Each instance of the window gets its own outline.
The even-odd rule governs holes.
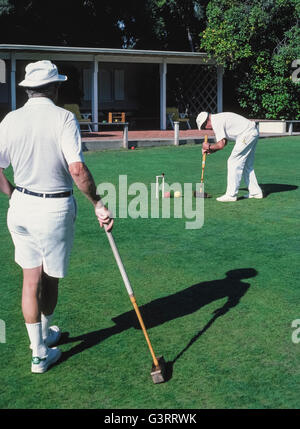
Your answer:
[[[112,74],[110,70],[100,70],[99,73],[99,89],[98,87],[99,93],[99,97],[100,101],[111,101],[113,100],[112,93]]]
[[[84,101],[90,101],[92,97],[92,73],[90,69],[84,69],[83,72],[83,97]]]
[[[121,70],[119,69],[114,71],[114,96],[115,100],[123,100],[125,99],[124,88],[124,70]]]
[[[4,60],[0,59],[0,83],[6,83],[6,65]]]
[[[125,74],[123,69],[116,69],[112,70],[106,69],[99,69],[98,78],[98,91],[99,101],[105,102],[120,101],[125,100]],[[90,101],[92,98],[92,69],[83,69],[83,97],[85,101]]]

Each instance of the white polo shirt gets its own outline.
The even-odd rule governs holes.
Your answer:
[[[211,117],[211,121],[212,127],[216,137],[217,142],[223,139],[232,140],[236,140],[238,136],[244,133],[248,129],[255,128],[255,123],[240,115],[230,112],[222,112],[224,113],[212,114]]]
[[[84,162],[82,151],[79,125],[74,114],[57,106],[49,99],[45,97],[29,98],[23,107],[9,113],[0,124],[0,168],[7,168],[11,163],[14,173],[14,181],[17,186],[23,187],[32,191],[53,193],[71,190],[73,186],[73,181],[68,169],[68,165],[74,162]]]

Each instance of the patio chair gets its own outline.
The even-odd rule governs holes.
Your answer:
[[[108,115],[108,121],[109,123],[118,122],[125,122],[125,112],[109,112]]]
[[[91,123],[90,125],[91,120],[89,119],[84,119],[80,112],[79,105],[77,104],[65,104],[64,107],[67,111],[68,110],[73,113],[76,117],[78,121],[80,126],[82,125],[85,126],[85,124],[88,128],[88,132],[92,132]]]
[[[191,129],[191,127],[188,116],[187,118],[186,115],[187,114],[180,114],[178,108],[174,107],[169,107],[166,109],[167,119],[168,121],[171,125],[174,130],[174,122],[185,123],[188,128]]]

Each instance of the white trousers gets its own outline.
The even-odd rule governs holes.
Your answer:
[[[238,137],[231,154],[227,162],[228,169],[227,176],[227,187],[226,194],[233,197],[237,195],[242,178],[243,178],[250,194],[257,194],[262,193],[262,191],[258,184],[254,170],[254,166],[255,152],[259,134],[256,127],[251,127]]]

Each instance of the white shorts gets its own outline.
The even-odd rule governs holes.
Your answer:
[[[23,268],[28,269],[38,267],[42,265],[45,273],[52,277],[62,278],[67,274],[68,264],[73,243],[74,231],[74,224],[76,216],[76,202],[73,196],[65,198],[45,198],[24,194],[15,190],[12,195],[8,212],[7,219],[8,228],[11,234],[15,247],[15,261]]]

